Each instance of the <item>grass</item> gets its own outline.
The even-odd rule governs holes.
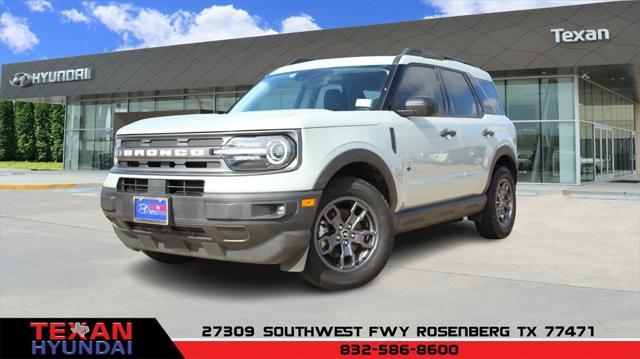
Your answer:
[[[62,162],[38,162],[16,161],[0,161],[0,168],[22,169],[31,170],[29,169],[42,170],[62,170]]]

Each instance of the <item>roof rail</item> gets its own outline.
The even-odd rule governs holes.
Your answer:
[[[312,59],[300,58],[302,59],[295,59],[288,63],[287,65],[291,65],[305,62],[310,61],[312,61]]]
[[[425,58],[441,60],[448,60],[460,62],[472,66],[477,67],[476,65],[470,62],[444,54],[436,52],[415,48],[406,47],[399,55],[401,56],[404,55],[408,55],[417,56]]]

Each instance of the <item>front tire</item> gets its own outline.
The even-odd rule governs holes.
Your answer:
[[[487,193],[487,202],[483,211],[476,215],[474,221],[477,229],[481,236],[490,239],[501,239],[507,237],[511,232],[515,223],[516,211],[516,189],[512,173],[508,168],[501,166],[496,169],[492,178],[490,187]]]
[[[181,264],[193,261],[195,258],[191,257],[176,255],[167,254],[158,252],[148,251],[141,251],[146,255],[151,258],[159,262],[167,264]]]
[[[393,247],[394,235],[393,218],[384,196],[369,182],[353,177],[342,177],[331,182],[324,191],[316,216],[308,256],[302,276],[310,283],[321,288],[331,290],[348,289],[361,286],[373,280],[382,270],[389,258]]]

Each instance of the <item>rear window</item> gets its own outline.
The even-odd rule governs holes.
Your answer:
[[[471,77],[474,88],[476,92],[481,103],[483,109],[486,114],[504,115],[504,111],[496,90],[495,86],[493,82],[488,80],[479,79]]]
[[[442,77],[447,95],[449,100],[449,104],[452,116],[459,117],[477,117],[481,115],[474,95],[465,77],[462,73],[445,70],[441,70]]]

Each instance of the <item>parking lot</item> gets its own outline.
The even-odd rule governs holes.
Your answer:
[[[325,292],[311,287],[295,274],[282,272],[272,267],[199,260],[185,265],[169,266],[154,262],[143,255],[127,249],[119,242],[99,209],[98,187],[60,190],[0,191],[0,316],[44,316],[157,317],[172,337],[199,337],[204,324],[247,325],[594,325],[597,337],[640,338],[640,202],[631,200],[578,199],[565,196],[558,192],[520,195],[515,229],[509,238],[499,241],[483,240],[469,221],[447,224],[399,236],[390,262],[380,276],[367,287],[344,292]]]

